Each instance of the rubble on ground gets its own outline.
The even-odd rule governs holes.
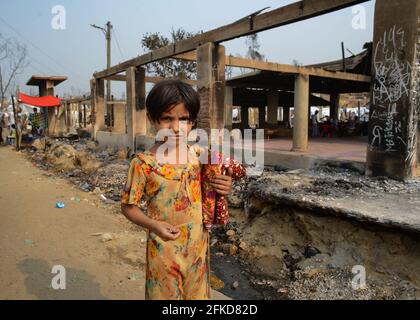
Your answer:
[[[43,138],[34,141],[32,149],[25,149],[34,165],[44,170],[50,170],[56,173],[60,176],[70,180],[86,192],[91,192],[95,191],[104,198],[110,201],[119,201],[122,188],[125,182],[129,164],[127,150],[123,149],[119,150],[113,147],[100,148],[95,142],[84,139],[80,139],[72,140],[60,138],[56,139],[48,138]]]
[[[310,203],[314,206],[314,201],[328,201],[366,199],[376,200],[383,195],[399,195],[415,197],[420,194],[420,179],[404,182],[381,178],[370,178],[363,175],[360,170],[327,166],[318,166],[308,170],[288,170],[284,168],[264,171],[263,175],[256,177],[250,177],[234,182],[233,192],[228,198],[230,205],[231,221],[226,227],[215,227],[212,232],[212,255],[220,261],[226,261],[233,274],[233,278],[221,280],[222,274],[214,274],[212,284],[222,290],[230,290],[239,297],[256,297],[255,292],[260,292],[257,298],[272,299],[419,299],[420,291],[409,282],[396,276],[387,280],[369,280],[365,289],[353,290],[350,283],[354,276],[349,268],[336,265],[331,257],[331,253],[313,246],[299,247],[299,250],[290,252],[275,241],[268,231],[252,237],[245,237],[244,229],[251,228],[254,216],[249,214],[250,207],[249,198],[256,195],[266,200],[267,209],[257,213],[259,218],[270,212],[269,202],[275,197],[290,203]],[[34,165],[45,170],[50,170],[78,185],[84,191],[93,192],[104,200],[119,201],[121,191],[126,181],[126,177],[129,166],[128,153],[126,149],[119,150],[113,147],[101,148],[95,142],[83,139],[70,140],[44,138],[33,143],[33,148],[25,150]],[[125,260],[136,265],[145,262],[139,260],[142,253],[129,251],[124,237],[116,237],[112,234],[98,234],[98,238],[108,246],[111,254],[122,255]],[[242,218],[237,220],[234,216],[234,209],[242,213]],[[261,189],[268,193],[260,195]],[[277,233],[284,232],[278,228]],[[281,253],[272,254],[276,250]],[[249,295],[244,294],[249,289]]]

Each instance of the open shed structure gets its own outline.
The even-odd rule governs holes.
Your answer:
[[[233,90],[233,106],[241,106],[243,118],[241,127],[244,128],[248,127],[246,115],[247,113],[246,109],[250,107],[258,107],[260,119],[259,124],[259,128],[267,128],[277,124],[278,107],[280,106],[283,110],[284,119],[289,120],[290,108],[294,108],[295,75],[290,73],[271,71],[258,71],[245,74],[226,81],[227,90]],[[359,79],[355,80],[350,78],[343,77],[339,78],[330,78],[329,76],[317,75],[311,75],[309,81],[309,106],[330,107],[330,116],[337,119],[339,108],[339,100],[340,94],[349,93],[366,93],[370,91],[370,82],[367,77],[364,82]],[[321,64],[318,66],[309,66],[312,68],[323,68],[326,70],[334,72],[343,72],[343,64],[347,66],[345,71],[349,73],[370,76],[371,61],[371,53],[369,49],[360,54],[337,62],[332,62]],[[323,99],[313,93],[330,96],[329,100]],[[266,106],[269,108],[265,111]]]
[[[227,127],[230,122],[233,93],[226,89],[225,67],[229,66],[261,70],[247,80],[258,79],[258,86],[264,81],[272,82],[274,76],[278,78],[281,88],[293,93],[295,110],[293,140],[293,150],[305,152],[308,147],[308,119],[310,96],[311,92],[330,94],[333,109],[337,103],[337,97],[340,92],[371,92],[372,101],[371,110],[371,124],[368,149],[367,168],[369,174],[390,176],[395,178],[406,179],[413,176],[418,159],[418,98],[417,94],[418,76],[415,69],[417,56],[418,20],[420,13],[420,0],[376,1],[374,34],[371,74],[351,73],[346,70],[329,70],[321,65],[303,67],[258,61],[226,56],[224,46],[220,44],[225,41],[319,16],[364,2],[369,0],[304,0],[264,13],[256,13],[230,24],[147,53],[96,73],[91,81],[93,120],[92,132],[95,139],[123,144],[135,150],[141,139],[152,135],[146,115],[145,105],[146,79],[144,66],[152,62],[168,58],[174,58],[197,61],[197,80],[196,84],[201,100],[201,108],[199,116],[199,127],[206,129]],[[125,132],[117,135],[105,132],[105,84],[106,79],[126,81],[127,94],[125,118]],[[268,113],[274,113],[277,92],[271,91],[270,105]],[[389,96],[395,87],[395,80],[397,80],[400,95]],[[403,65],[405,70],[395,70]],[[234,79],[239,85],[241,80]],[[401,21],[400,16],[406,17]],[[389,41],[390,38],[398,41]]]

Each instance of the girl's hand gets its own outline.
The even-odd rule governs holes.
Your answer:
[[[172,241],[177,239],[180,235],[180,230],[177,228],[166,222],[160,221],[156,221],[156,222],[151,230],[149,230],[153,232],[163,240],[166,242],[167,241]]]
[[[232,176],[232,171],[230,168],[228,171],[228,175],[218,175],[211,179],[210,182],[210,186],[214,188],[214,189],[219,195],[226,196],[230,194],[231,193],[232,185],[232,179],[231,174]]]

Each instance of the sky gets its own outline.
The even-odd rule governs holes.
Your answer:
[[[106,44],[105,37],[101,31],[91,27],[90,23],[103,26],[110,20],[114,27],[112,46],[112,65],[145,53],[140,44],[141,36],[147,32],[158,32],[167,36],[172,28],[183,28],[190,32],[207,31],[233,22],[265,7],[271,7],[267,11],[295,2],[295,0],[175,0],[36,0],[0,0],[0,34],[7,38],[11,37],[26,45],[30,62],[28,66],[18,78],[19,88],[27,94],[31,88],[25,85],[32,74],[68,76],[68,80],[56,87],[56,95],[73,94],[89,92],[89,81],[95,71],[103,70],[106,66]],[[363,44],[373,40],[373,28],[374,0],[361,4],[366,15],[365,28],[355,28],[353,21],[361,16],[350,7],[333,13],[259,33],[260,51],[268,61],[289,64],[296,60],[302,65],[341,59],[341,41],[345,41],[345,48],[356,54],[362,51]],[[244,56],[247,51],[244,37],[223,43],[227,54]],[[65,29],[53,29],[52,22],[58,14],[51,11],[57,4],[65,8]],[[122,85],[113,83],[113,93],[119,98],[124,90]],[[346,50],[346,56],[352,55]]]

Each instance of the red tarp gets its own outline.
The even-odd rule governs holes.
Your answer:
[[[52,96],[34,97],[26,95],[22,93],[19,93],[19,102],[30,105],[38,107],[56,107],[61,105],[61,99],[56,97]]]

